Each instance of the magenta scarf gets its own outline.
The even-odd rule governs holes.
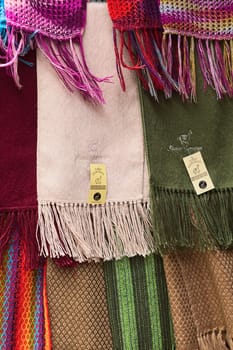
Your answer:
[[[11,79],[7,76],[3,70],[0,70],[0,87],[1,91],[0,98],[0,127],[1,131],[0,144],[0,231],[0,257],[3,253],[13,232],[17,228],[22,239],[26,246],[28,260],[27,262],[30,267],[36,266],[39,261],[36,238],[37,212],[36,164],[37,128],[37,94],[36,65],[35,52],[31,52],[27,57],[28,62],[33,64],[32,67],[23,63],[19,63],[19,69],[22,80],[23,87],[22,91],[17,89]]]

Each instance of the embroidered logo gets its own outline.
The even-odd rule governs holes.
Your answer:
[[[189,155],[199,151],[202,151],[203,147],[199,146],[193,146],[189,145],[191,144],[192,133],[193,134],[191,130],[189,130],[187,134],[181,134],[177,139],[177,140],[179,143],[179,145],[178,146],[170,145],[168,149],[168,151],[170,151],[178,154],[183,156],[184,155]]]

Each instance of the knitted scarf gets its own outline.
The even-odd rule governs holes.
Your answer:
[[[46,281],[47,279],[48,302],[51,325],[51,330],[53,350],[85,350],[89,349],[102,350],[112,350],[112,340],[109,321],[104,281],[103,263],[85,263],[73,268],[68,267],[62,268],[57,267],[51,260],[48,260],[47,273]]]
[[[50,350],[49,324],[46,315],[46,307],[43,281],[44,268],[40,267],[38,270],[32,271],[26,270],[25,266],[26,259],[24,245],[16,231],[11,239],[8,249],[5,251],[0,269],[0,348],[5,349]]]
[[[23,90],[19,91],[3,71],[0,71],[0,85],[1,89],[0,102],[0,127],[1,131],[0,144],[0,184],[1,188],[0,197],[0,258],[7,245],[11,236],[14,232],[16,227],[27,250],[27,263],[29,267],[35,267],[39,262],[36,238],[37,212],[36,162],[37,126],[37,116],[36,103],[37,89],[36,78],[35,53],[31,52],[26,58],[29,62],[33,64],[33,68],[20,62],[19,68],[24,86]]]
[[[110,85],[105,91],[107,105],[95,108],[90,104],[84,103],[78,94],[71,94],[60,86],[53,71],[39,52],[38,57],[38,156],[37,169],[39,216],[38,240],[40,247],[41,254],[55,258],[61,256],[68,255],[81,262],[91,259],[102,259],[106,260],[139,254],[144,256],[154,251],[154,247],[149,213],[148,192],[148,178],[143,145],[143,134],[139,99],[137,83],[133,75],[127,74],[126,78],[130,88],[124,94],[117,82]],[[105,74],[114,71],[115,64],[114,53],[112,46],[111,25],[108,15],[106,4],[96,3],[89,3],[88,8],[88,23],[85,37],[86,50],[94,53],[95,59],[92,63],[97,72]],[[88,199],[91,186],[97,190],[102,188],[90,183],[90,164],[105,164],[107,174],[107,191],[106,202],[101,204],[90,203]],[[106,63],[102,64],[103,59]]]
[[[233,4],[231,0],[215,0],[211,1],[207,0],[160,0],[161,21],[164,29],[161,54],[165,65],[168,71],[174,79],[178,80],[180,93],[184,99],[192,98],[196,100],[196,75],[195,60],[198,61],[204,80],[204,86],[210,85],[216,92],[218,99],[225,95],[233,96],[233,18]],[[195,52],[197,55],[197,60],[195,57]]]
[[[162,252],[177,247],[214,248],[219,247],[227,248],[233,245],[233,223],[232,219],[233,209],[232,195],[233,187],[232,174],[231,170],[233,165],[233,144],[231,140],[231,135],[233,131],[233,124],[232,115],[233,101],[226,97],[224,100],[216,100],[214,92],[210,89],[203,95],[201,85],[201,71],[198,75],[198,104],[182,103],[179,97],[175,96],[167,101],[161,100],[160,104],[156,104],[146,92],[142,90],[142,106],[144,117],[145,135],[151,179],[151,195],[154,214],[154,227],[156,243]],[[215,188],[198,196],[195,191],[183,161],[183,157],[191,155],[199,151],[201,153]],[[196,181],[199,189],[207,185],[196,177]],[[198,168],[194,171],[198,174]]]
[[[113,350],[171,350],[175,349],[171,323],[168,298],[162,260],[159,256],[151,255],[145,258],[135,257],[130,259],[126,258],[117,261],[113,261],[104,263],[106,289],[107,291],[108,306],[113,338]]]
[[[233,349],[233,306],[232,302],[233,294],[233,280],[232,276],[233,262],[233,251],[216,251],[200,252],[188,250],[184,252],[176,252],[164,257],[164,264],[173,319],[177,350],[222,350]]]
[[[125,89],[125,82],[123,76],[122,67],[137,71],[144,88],[150,91],[151,95],[157,98],[157,90],[164,90],[167,97],[171,87],[178,89],[178,85],[172,78],[168,72],[161,55],[162,28],[160,19],[159,4],[159,0],[107,0],[110,15],[113,22],[113,28],[114,42],[117,64],[118,73],[123,89]],[[129,54],[125,58],[125,51]]]
[[[82,38],[86,22],[86,8],[87,0],[67,0],[63,1],[55,0],[44,1],[32,0],[5,0],[4,4],[5,8],[6,23],[5,36],[3,32],[0,44],[2,51],[2,62],[0,67],[8,67],[9,72],[14,78],[17,85],[21,86],[17,70],[18,60],[18,56],[24,56],[33,45],[36,44],[52,64],[65,85],[70,91],[79,90],[83,96],[95,102],[102,103],[103,99],[102,93],[99,87],[98,83],[104,81],[108,81],[108,78],[104,79],[99,79],[92,74],[88,68],[84,53]]]

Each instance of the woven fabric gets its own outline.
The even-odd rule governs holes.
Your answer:
[[[0,142],[0,167],[1,171],[0,184],[1,188],[0,199],[0,257],[14,230],[16,225],[23,240],[26,244],[28,255],[28,264],[33,267],[39,263],[36,238],[37,210],[36,162],[37,144],[37,94],[36,61],[35,52],[31,52],[25,59],[29,64],[20,63],[19,68],[24,86],[23,90],[19,91],[7,75],[1,69],[0,74],[0,85],[1,89],[0,104],[0,113],[1,117],[0,122],[1,135]]]
[[[142,91],[142,106],[144,113],[145,137],[150,173],[152,201],[154,216],[153,220],[156,243],[163,252],[177,247],[194,247],[198,249],[214,248],[218,247],[229,248],[233,245],[232,199],[233,184],[231,171],[233,164],[233,145],[231,141],[231,135],[233,131],[232,112],[233,103],[232,99],[216,100],[215,94],[210,88],[203,95],[201,72],[198,70],[198,104],[183,103],[178,95],[168,101],[163,98],[158,105],[146,92]],[[192,183],[184,164],[183,157],[194,155],[197,151],[201,153],[215,188],[198,196],[195,191]],[[206,180],[201,177],[197,185],[201,189],[201,179]]]
[[[44,309],[43,286],[43,267],[33,271],[26,270],[25,266],[26,259],[24,247],[17,233],[11,240],[8,250],[5,252],[0,269],[0,349],[35,350],[45,350],[45,334]],[[46,347],[46,350],[50,350],[52,347]]]
[[[68,349],[77,350],[112,350],[112,343],[105,291],[103,267],[101,263],[81,264],[77,267],[72,268],[68,267],[64,268],[60,268],[54,264],[50,259],[47,268],[47,283],[49,314],[51,323],[51,327],[53,350],[64,350]]]
[[[28,32],[38,32],[51,38],[64,40],[69,39],[81,34],[86,22],[86,0],[67,0],[63,1],[55,0],[44,1],[38,0],[5,0],[5,9],[8,25],[13,26],[17,28],[26,30]]]
[[[152,0],[107,0],[109,12],[115,28],[123,30],[129,30],[137,28],[161,28],[159,9],[158,1]]]
[[[84,52],[82,38],[86,22],[86,12],[87,0],[68,0],[63,1],[55,0],[44,1],[38,0],[6,0],[4,4],[5,8],[6,22],[7,27],[4,35],[4,25],[2,30],[2,34],[0,39],[1,55],[0,67],[7,67],[8,73],[14,80],[18,88],[22,87],[20,76],[18,70],[18,61],[20,56],[24,56],[32,47],[38,47],[50,62],[65,86],[68,90],[73,91],[77,90],[87,99],[95,103],[104,103],[104,98],[98,83],[108,82],[110,78],[97,78],[89,71]]]
[[[233,29],[233,5],[231,0],[224,1],[220,0],[160,0],[161,21],[164,29],[161,49],[160,53],[169,75],[178,81],[178,90],[183,99],[190,99],[195,101],[197,99],[196,88],[196,61],[201,68],[204,84],[204,90],[208,86],[212,87],[216,92],[218,100],[225,95],[233,97],[233,78],[231,73],[233,65],[232,49]]]
[[[180,90],[177,83],[169,72],[161,54],[162,34],[162,27],[160,19],[159,0],[135,0],[131,1],[119,0],[107,0],[108,8],[113,24],[113,36],[117,67],[118,74],[123,91],[127,87],[124,79],[123,68],[136,71],[145,89],[149,91],[152,96],[158,99],[158,90],[163,90],[166,97],[170,97],[170,89]]]
[[[130,259],[126,258],[117,261],[113,261],[104,263],[106,289],[107,291],[108,306],[111,324],[113,339],[113,348],[117,350],[170,350],[175,349],[167,292],[162,260],[159,256],[151,255],[146,258],[136,257]]]
[[[93,259],[101,259],[108,260],[125,256],[146,255],[154,250],[149,209],[149,193],[148,178],[143,141],[143,132],[137,82],[134,75],[127,74],[126,78],[130,88],[124,93],[117,82],[114,54],[112,43],[111,22],[108,15],[106,3],[88,3],[88,23],[85,34],[85,40],[87,52],[93,52],[95,58],[92,62],[93,69],[103,75],[115,72],[114,83],[104,88],[107,104],[100,108],[95,108],[91,105],[86,103],[76,94],[72,94],[61,87],[53,71],[39,52],[37,61],[38,73],[38,155],[37,159],[39,220],[40,231],[38,233],[41,251],[45,256],[58,257],[66,254],[81,262]],[[89,197],[90,183],[90,164],[102,164],[106,165],[107,181],[107,190],[106,203],[98,204],[98,201],[90,203]],[[59,220],[54,219],[59,216]]]
[[[232,301],[233,293],[233,280],[232,276],[233,262],[233,251],[209,251],[205,253],[190,251],[175,253],[164,257],[164,263],[172,312],[176,340],[177,350],[233,349],[233,321],[232,317],[233,305]]]
[[[161,20],[166,34],[169,33],[185,35],[189,35],[197,38],[208,39],[215,39],[219,40],[224,39],[233,39],[233,5],[231,0],[215,0],[211,1],[207,0],[160,0]]]

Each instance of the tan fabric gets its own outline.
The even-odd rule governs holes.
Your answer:
[[[74,268],[60,268],[50,260],[47,269],[47,283],[49,310],[51,325],[52,340],[53,350],[110,350],[113,348],[108,315],[105,290],[103,267],[102,263],[81,264]]]
[[[208,252],[184,251],[168,255],[164,257],[164,264],[173,319],[177,350],[222,350],[233,349],[233,344],[232,340],[233,336],[233,251],[216,251]]]

